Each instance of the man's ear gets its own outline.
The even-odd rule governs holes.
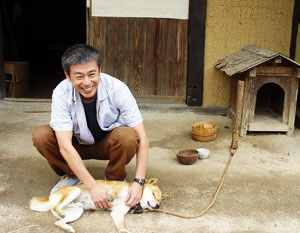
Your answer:
[[[64,73],[67,79],[71,82],[71,80],[69,75],[65,70]]]
[[[146,183],[153,185],[156,185],[158,181],[158,178],[152,178],[148,180],[146,180]]]

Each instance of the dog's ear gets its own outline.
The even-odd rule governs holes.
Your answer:
[[[161,197],[161,200],[165,200],[169,197],[168,194],[164,193],[163,193]]]
[[[156,185],[158,181],[158,178],[152,178],[148,180],[146,180],[146,183],[153,185]]]

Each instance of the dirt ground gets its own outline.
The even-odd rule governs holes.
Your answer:
[[[249,134],[245,137],[240,138],[238,151],[233,158],[225,183],[215,204],[204,216],[196,219],[184,219],[160,213],[147,213],[140,215],[126,215],[125,224],[130,233],[146,233],[169,232],[173,233],[190,232],[220,233],[257,232],[263,233],[278,232],[299,232],[300,226],[300,130],[296,129],[293,137],[288,137],[284,134],[270,133]],[[147,132],[150,139],[150,146],[147,178],[158,177],[161,190],[170,196],[162,203],[161,209],[175,211],[185,215],[194,215],[200,213],[211,202],[221,178],[229,155],[228,149],[231,141],[231,121],[224,115],[224,111],[216,111],[166,105],[162,106],[146,104],[141,108]],[[31,133],[36,126],[49,123],[49,103],[29,103],[0,101],[0,232],[44,233],[53,232],[64,232],[54,226],[55,217],[49,212],[33,212],[28,207],[28,202],[32,196],[47,196],[52,186],[60,179],[50,168],[47,163],[32,146]],[[71,224],[79,233],[110,232],[116,232],[111,218],[108,211],[86,211],[79,220]],[[214,121],[218,128],[216,140],[211,142],[196,142],[191,139],[191,127],[193,123],[202,120]],[[176,151],[188,148],[207,148],[211,151],[209,159],[199,160],[194,165],[180,165],[176,159]],[[84,162],[95,178],[102,179],[106,161],[92,161]],[[132,161],[127,168],[129,181],[133,178],[135,170],[135,161]]]

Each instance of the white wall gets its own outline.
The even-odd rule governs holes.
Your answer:
[[[92,16],[107,17],[129,17],[152,18],[159,18],[182,19],[188,19],[189,5],[189,0],[91,0]]]

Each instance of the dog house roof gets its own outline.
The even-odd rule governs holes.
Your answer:
[[[289,61],[294,64],[298,67],[300,67],[300,64],[289,58],[277,52],[269,50],[253,45],[249,45],[234,53],[224,58],[217,61],[215,65],[216,69],[220,70],[229,76],[233,76],[235,74],[241,73],[272,59],[277,57],[281,57]]]

